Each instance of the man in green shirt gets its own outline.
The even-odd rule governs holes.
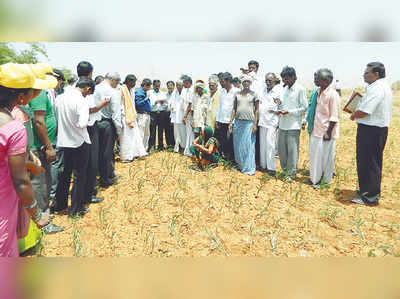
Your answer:
[[[29,108],[34,112],[33,125],[33,134],[34,140],[32,150],[40,160],[42,165],[46,172],[35,175],[31,175],[31,182],[36,200],[40,209],[44,212],[49,210],[49,204],[51,181],[51,170],[50,172],[51,163],[56,160],[56,154],[54,146],[57,129],[57,124],[50,100],[45,90],[42,90],[40,94],[29,102]],[[44,233],[56,233],[65,229],[50,223],[42,229]]]

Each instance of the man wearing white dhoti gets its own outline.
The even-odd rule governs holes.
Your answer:
[[[194,135],[192,125],[191,125],[193,117],[192,109],[192,105],[193,97],[194,93],[192,88],[192,80],[189,76],[185,75],[181,77],[184,85],[181,95],[183,99],[183,104],[185,113],[183,119],[183,123],[186,127],[186,141],[184,153],[185,156],[191,156],[190,150],[190,146],[192,145],[194,139]]]
[[[134,158],[139,157],[143,157],[147,155],[146,151],[143,144],[143,138],[138,126],[136,118],[136,112],[135,105],[132,99],[132,94],[134,97],[134,93],[133,89],[136,84],[137,80],[135,76],[130,74],[131,75],[127,75],[123,85],[120,86],[122,101],[121,116],[122,114],[122,125],[123,125],[120,138],[120,154],[121,162],[126,163],[131,162]]]
[[[278,110],[278,105],[274,99],[281,99],[282,87],[279,83],[279,80],[274,73],[268,73],[265,77],[266,86],[262,95],[260,102],[259,114],[260,140],[260,166],[262,170],[266,170],[268,174],[274,176],[276,172],[276,160],[275,162],[276,145],[277,129],[279,122],[279,116],[274,113]]]
[[[171,121],[174,127],[174,137],[175,141],[174,152],[179,152],[184,150],[186,146],[186,126],[183,122],[184,112],[184,105],[182,96],[181,96],[183,88],[183,81],[179,79],[176,83],[176,91],[174,95],[171,100]]]
[[[333,78],[332,72],[328,69],[320,69],[315,73],[314,78],[315,85],[319,87],[311,93],[310,98],[309,106],[307,114],[308,126],[308,131],[311,132],[309,145],[310,163],[310,178],[314,188],[319,190],[321,183],[328,184],[331,182],[334,170],[334,163],[336,147],[336,140],[339,136],[339,123],[340,97],[332,84]]]

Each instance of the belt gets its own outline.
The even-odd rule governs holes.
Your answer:
[[[150,115],[150,112],[136,112],[139,114],[145,114]]]

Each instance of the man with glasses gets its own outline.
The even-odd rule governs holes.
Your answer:
[[[357,129],[356,146],[357,172],[358,176],[359,188],[356,192],[358,196],[352,199],[353,203],[372,206],[378,205],[381,193],[382,166],[383,158],[383,151],[387,140],[388,130],[392,115],[392,91],[386,79],[385,66],[379,62],[372,62],[367,64],[364,74],[364,80],[368,85],[366,88],[366,93],[359,103],[356,110],[351,116],[351,120],[355,120],[358,125]]]
[[[95,102],[98,103],[105,99],[109,99],[110,101],[109,105],[100,110],[101,120],[97,122],[99,134],[99,149],[100,147],[99,160],[100,186],[105,188],[115,184],[114,163],[114,145],[116,140],[118,140],[122,129],[121,110],[121,96],[116,88],[120,82],[121,78],[119,74],[115,72],[112,73],[107,73],[104,81],[97,85],[95,89],[94,96]]]

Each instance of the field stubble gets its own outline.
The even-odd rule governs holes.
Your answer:
[[[350,204],[349,200],[358,188],[355,157],[355,142],[356,126],[343,111],[341,118],[340,138],[337,143],[336,166],[336,175],[329,188],[318,191],[303,183],[308,167],[308,134],[302,130],[299,166],[300,172],[296,182],[288,184],[257,171],[256,175],[250,177],[228,167],[220,166],[207,172],[198,172],[189,168],[191,160],[172,152],[158,152],[143,160],[136,160],[130,164],[116,163],[116,173],[123,176],[118,184],[100,192],[107,199],[102,203],[90,206],[91,211],[81,219],[71,220],[64,216],[56,216],[54,223],[67,226],[66,231],[55,235],[45,235],[41,256],[75,256],[98,257],[121,256],[154,256],[158,257],[187,256],[193,257],[206,256],[285,256],[289,257],[362,256],[400,256],[400,148],[395,144],[400,138],[400,94],[395,94],[393,116],[384,156],[382,187],[382,197],[379,207],[366,207]],[[348,92],[342,97],[347,99]]]

